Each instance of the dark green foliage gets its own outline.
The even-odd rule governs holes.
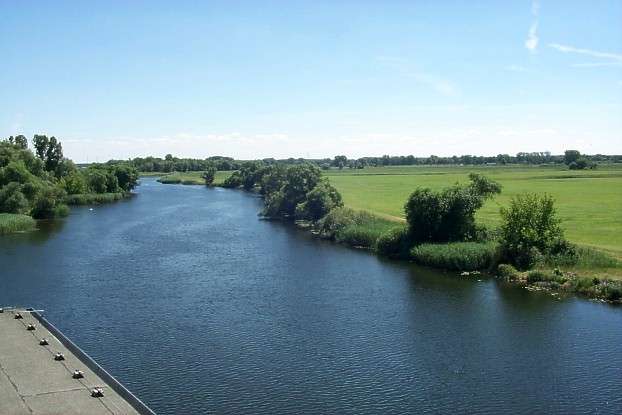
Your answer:
[[[294,218],[296,213],[296,207],[300,204],[306,202],[307,196],[320,182],[321,172],[317,166],[309,164],[301,164],[287,167],[280,189],[272,193],[265,193],[265,204],[264,215],[272,217],[278,217]],[[303,219],[312,219],[304,217]]]
[[[138,178],[138,171],[133,167],[128,164],[116,164],[112,169],[112,171],[117,180],[117,184],[121,191],[129,191],[133,189],[137,184]],[[117,192],[117,189],[112,190]]]
[[[76,194],[82,194],[87,192],[87,183],[84,175],[76,171],[71,173],[66,176],[61,180],[61,184],[64,188],[67,193],[71,195]]]
[[[332,165],[339,168],[340,170],[347,165],[348,161],[347,157],[343,155],[337,155],[339,156],[335,156],[333,161]]]
[[[99,169],[88,169],[85,174],[89,190],[94,193],[107,193],[107,176],[105,172]]]
[[[422,244],[411,249],[411,256],[418,264],[439,268],[454,270],[465,271],[484,270],[489,268],[496,259],[497,245],[493,243],[463,242],[452,242],[454,243],[436,244]]]
[[[41,189],[37,194],[32,205],[31,215],[36,219],[47,219],[54,218],[57,212],[64,212],[63,201],[65,194],[61,188],[52,186],[48,186]]]
[[[45,219],[68,215],[68,209],[66,205],[67,194],[78,195],[89,193],[121,192],[130,190],[136,185],[138,176],[134,168],[125,164],[105,165],[98,165],[79,171],[71,161],[63,157],[61,144],[56,138],[43,135],[36,135],[33,140],[36,156],[27,147],[27,141],[20,136],[0,141],[0,212],[23,213],[38,219]]]
[[[576,150],[566,150],[564,154],[564,163],[568,165],[572,163],[577,161],[581,156],[580,152]]]
[[[210,165],[206,166],[206,168],[202,176],[205,181],[205,184],[208,186],[212,185],[213,182],[217,171],[215,166],[210,164]]]
[[[384,233],[377,239],[376,246],[376,252],[380,255],[391,258],[402,259],[408,259],[410,256],[410,250],[411,244],[408,231],[406,227],[392,229]]]
[[[283,185],[286,179],[287,166],[282,164],[277,164],[273,165],[269,165],[263,168],[261,173],[260,186],[260,190],[261,194],[267,195],[272,194],[279,191]]]
[[[20,213],[27,213],[29,209],[29,202],[22,192],[20,183],[15,182],[11,182],[0,189],[0,212],[13,213],[19,214]]]
[[[502,209],[501,244],[503,258],[521,269],[527,269],[542,261],[546,255],[571,255],[571,246],[564,242],[563,233],[554,206],[554,200],[548,195],[525,194],[512,198],[509,209]]]
[[[14,137],[12,136],[8,137],[8,142],[13,145],[17,148],[23,150],[27,149],[28,147],[28,142],[27,138],[23,135],[18,135]]]
[[[610,301],[614,302],[618,302],[622,301],[622,284],[619,284],[616,286],[610,283],[604,289],[605,298]]]
[[[330,211],[335,208],[343,206],[341,195],[333,186],[329,184],[327,180],[322,180],[310,191],[306,195],[306,200],[296,206],[296,217],[300,219],[304,219],[313,221],[317,221],[324,216]]]
[[[222,186],[226,188],[237,188],[241,186],[242,184],[242,180],[240,172],[236,171],[229,176],[229,177],[225,179]]]
[[[138,157],[130,160],[129,164],[141,172],[157,172],[168,173],[172,172],[205,171],[211,166],[215,167],[217,171],[229,171],[239,169],[243,163],[235,160],[229,157],[218,156],[214,156],[204,159],[177,158],[169,154],[164,159],[156,157],[148,157],[142,158]],[[112,162],[117,164],[117,161]]]
[[[476,211],[483,206],[484,202],[495,194],[500,193],[501,189],[499,184],[480,175],[471,173],[469,177],[472,183],[466,186],[456,185],[438,192],[427,188],[419,188],[412,193],[405,206],[405,210],[411,239],[415,242],[440,242],[459,241],[467,239],[474,239],[476,235],[476,228],[474,216]]]

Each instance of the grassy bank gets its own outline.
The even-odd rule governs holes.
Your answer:
[[[379,216],[399,221],[404,221],[404,203],[415,188],[420,186],[439,189],[457,182],[467,182],[469,172],[481,173],[503,185],[503,192],[486,203],[476,216],[479,223],[491,227],[499,226],[500,220],[499,207],[508,205],[511,197],[524,192],[547,193],[554,197],[562,225],[569,240],[579,245],[595,247],[622,260],[622,217],[619,213],[619,208],[622,204],[622,165],[604,165],[595,170],[581,171],[571,171],[559,166],[513,166],[463,167],[459,166],[419,167],[414,166],[332,170],[324,173],[341,193],[346,206],[356,209],[369,211]]]
[[[68,195],[64,201],[69,205],[79,205],[100,204],[109,203],[117,201],[131,196],[131,192],[120,192],[116,193],[96,193],[78,194]]]
[[[20,214],[0,213],[0,234],[6,234],[16,232],[20,232],[34,230],[36,226],[36,221],[32,217],[25,215]]]
[[[191,172],[176,172],[164,174],[159,174],[158,182],[165,184],[201,185],[205,185],[205,182],[203,178],[203,172],[197,171]],[[221,185],[227,177],[228,177],[233,173],[230,171],[218,171],[215,176],[213,184],[215,186]]]

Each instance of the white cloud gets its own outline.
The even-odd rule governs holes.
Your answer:
[[[548,46],[557,50],[564,53],[573,53],[585,55],[595,57],[614,60],[617,61],[622,62],[622,54],[612,53],[608,52],[604,52],[581,48],[577,48],[572,46],[564,45],[556,43],[550,43]]]
[[[587,63],[579,63],[571,64],[572,67],[590,68],[591,67],[601,67],[622,66],[622,62],[589,62]]]
[[[539,42],[539,38],[537,32],[538,28],[539,10],[540,6],[538,0],[533,0],[532,3],[531,13],[533,17],[532,23],[529,29],[527,38],[525,42],[525,47],[532,53],[536,53]]]

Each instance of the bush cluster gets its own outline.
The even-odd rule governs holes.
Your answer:
[[[292,165],[274,164],[266,165],[258,161],[244,164],[241,169],[235,172],[223,182],[223,186],[230,188],[242,187],[246,190],[256,190],[264,196],[264,208],[262,212],[265,217],[296,219],[317,222],[335,208],[343,206],[341,195],[326,179],[321,177],[321,170],[314,164],[296,164]]]
[[[414,243],[433,242],[442,242],[461,241],[475,238],[477,228],[475,224],[475,212],[482,207],[485,201],[501,191],[501,186],[497,183],[477,174],[469,174],[470,182],[467,186],[456,185],[439,191],[434,191],[428,188],[419,188],[412,193],[405,206],[405,211],[409,227],[410,238]]]
[[[0,212],[28,215],[38,219],[58,217],[69,214],[66,203],[80,199],[74,195],[97,193],[116,193],[130,191],[137,183],[138,175],[134,167],[121,163],[111,163],[95,165],[85,169],[78,169],[71,160],[66,159],[63,155],[61,143],[54,137],[49,138],[44,135],[35,135],[33,139],[34,152],[28,149],[28,141],[24,136],[10,137],[0,142]]]

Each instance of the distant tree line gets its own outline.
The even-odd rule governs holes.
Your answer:
[[[112,160],[106,164],[128,163],[141,172],[160,172],[165,173],[176,172],[199,171],[205,171],[213,167],[220,171],[227,171],[238,170],[244,162],[234,160],[233,158],[220,156],[213,156],[205,159],[179,158],[175,157],[168,153],[165,158],[153,157],[149,156],[144,158],[139,157],[128,160],[130,161]]]
[[[549,152],[520,152],[515,155],[501,154],[494,156],[483,156],[467,155],[444,157],[432,155],[428,157],[416,157],[412,155],[402,156],[396,156],[384,155],[380,157],[365,157],[354,159],[349,159],[344,155],[338,155],[333,158],[316,159],[294,158],[281,159],[267,158],[260,160],[245,161],[222,156],[214,156],[203,159],[180,158],[167,154],[164,158],[154,157],[136,158],[128,160],[111,160],[106,164],[128,163],[139,171],[168,173],[172,172],[205,171],[213,167],[218,171],[231,171],[238,170],[248,163],[254,163],[259,161],[264,165],[283,165],[314,164],[323,169],[338,168],[361,169],[367,167],[398,166],[461,165],[472,166],[518,164],[531,165],[554,164],[566,164],[571,169],[594,168],[597,163],[622,163],[622,155],[582,155],[576,150],[568,150],[562,155],[553,155]]]
[[[313,160],[324,169],[335,167],[340,169],[345,168],[363,168],[369,166],[375,167],[382,166],[439,165],[495,165],[518,164],[534,165],[549,164],[567,164],[571,168],[592,168],[597,163],[622,163],[622,155],[581,155],[577,150],[567,150],[564,155],[553,155],[549,152],[520,152],[513,156],[506,154],[499,154],[495,156],[479,156],[469,155],[442,157],[432,155],[428,157],[416,157],[412,155],[404,156],[393,156],[385,155],[381,157],[364,157],[356,159],[349,159],[343,155],[336,156],[332,159]],[[579,166],[570,165],[573,161]]]

